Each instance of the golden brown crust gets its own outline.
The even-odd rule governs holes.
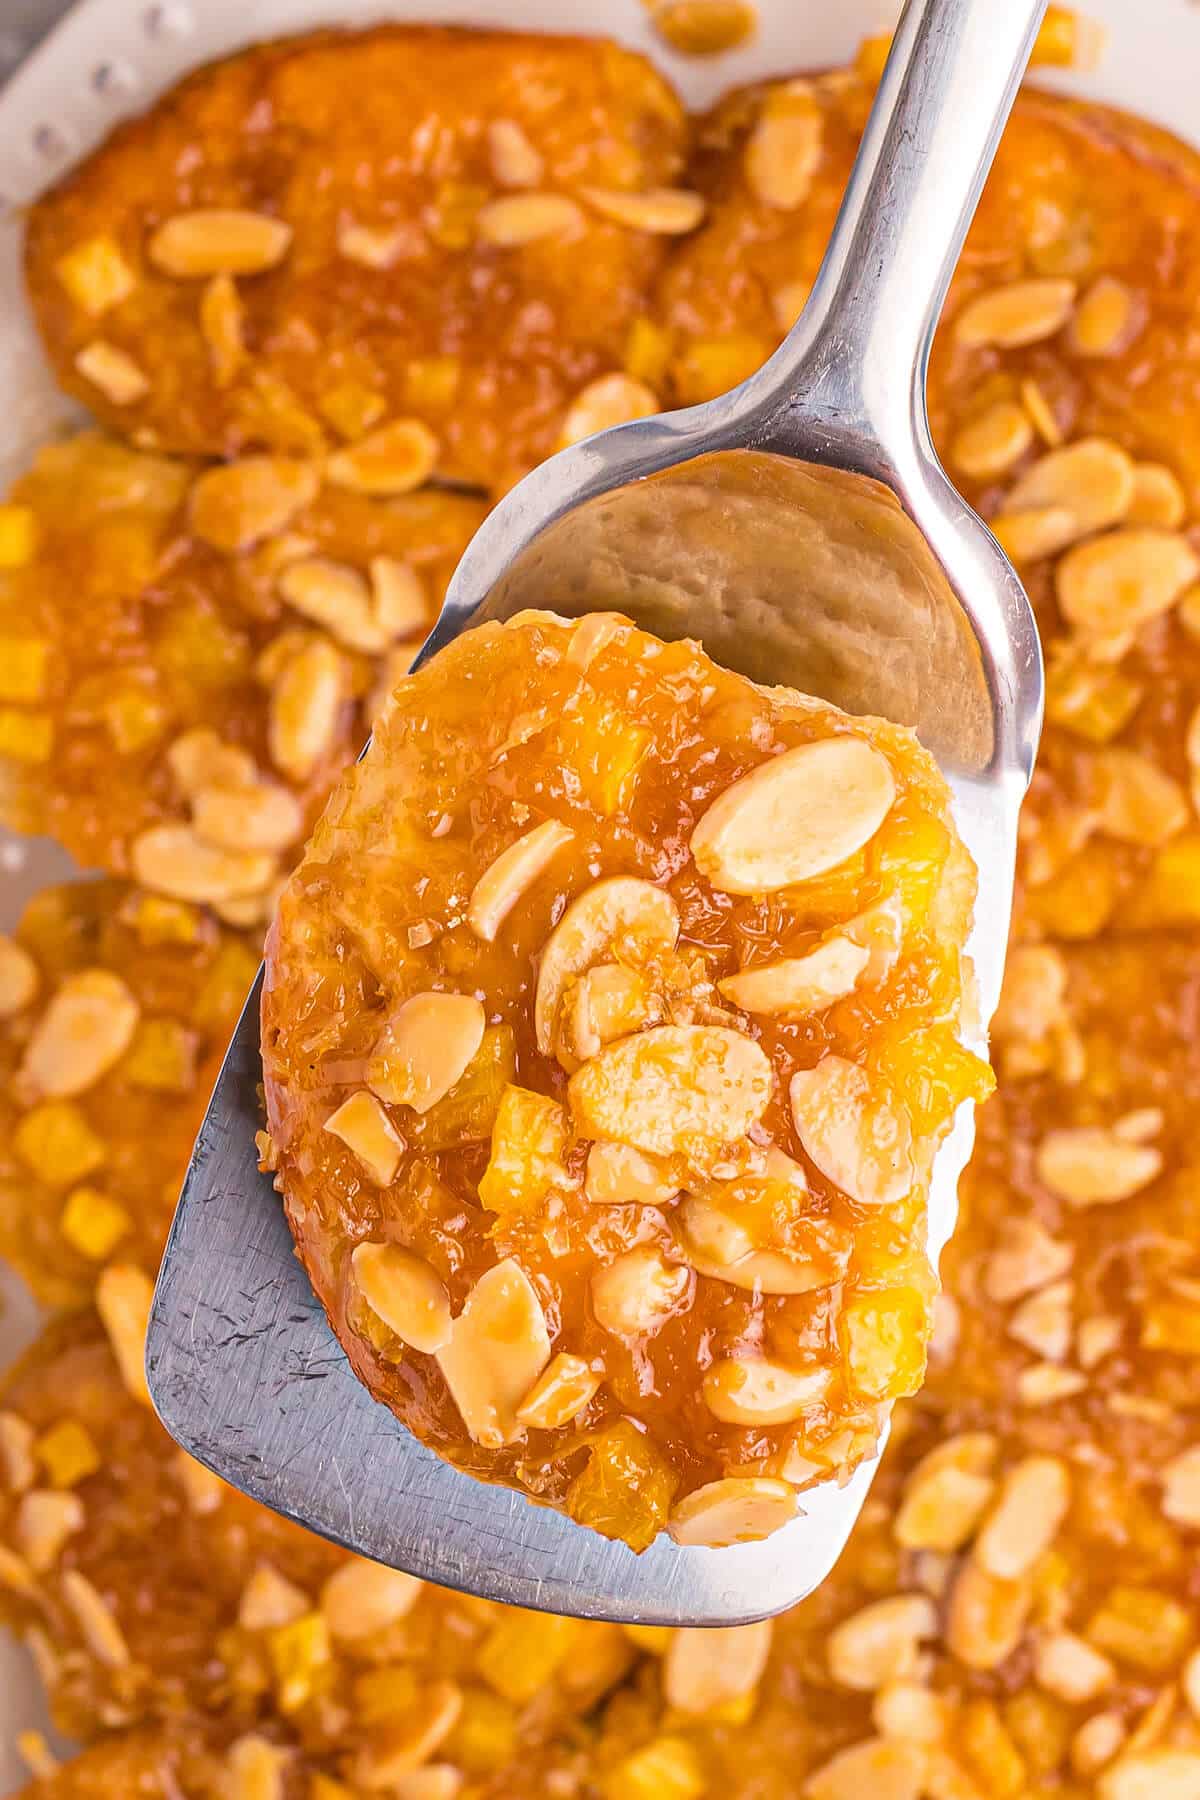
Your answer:
[[[383,418],[421,417],[439,437],[439,472],[501,489],[554,448],[568,403],[596,376],[621,368],[629,327],[642,313],[667,240],[578,207],[562,232],[515,250],[478,241],[476,214],[503,193],[659,188],[676,182],[687,147],[687,125],[676,96],[645,60],[604,41],[467,31],[436,27],[380,26],[360,33],[330,31],[261,46],[194,73],[145,116],[127,124],[32,210],[25,263],[31,299],[60,381],[111,425],[175,452],[229,455],[255,446],[309,453],[337,440],[338,390],[363,389]],[[291,226],[291,247],[275,268],[236,281],[246,352],[222,387],[198,318],[203,279],[172,279],[147,257],[154,231],[175,214],[207,208],[243,208]],[[135,280],[131,291],[97,316],[76,304],[61,277],[61,261],[99,236],[115,244]],[[132,403],[115,404],[76,368],[77,355],[98,340],[131,358],[146,387]],[[516,125],[532,151],[500,182],[507,165],[489,146],[489,125]],[[381,235],[374,247],[344,248],[355,226]]]

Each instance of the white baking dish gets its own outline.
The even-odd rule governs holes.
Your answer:
[[[842,61],[864,33],[886,28],[896,16],[896,0],[758,0],[761,27],[755,42],[732,54],[703,61],[673,56],[653,37],[641,0],[474,0],[392,0],[391,5],[335,0],[81,0],[0,97],[0,376],[4,402],[0,420],[0,479],[7,481],[23,466],[39,441],[70,417],[71,409],[52,386],[21,298],[19,208],[106,134],[119,118],[141,108],[192,66],[254,40],[325,24],[406,18],[565,31],[602,30],[654,56],[691,104],[701,107],[723,88],[767,73]],[[1087,14],[1108,28],[1108,46],[1097,70],[1044,78],[1053,85],[1127,106],[1195,140],[1200,134],[1195,122],[1195,86],[1200,67],[1200,8],[1186,0],[1082,0]],[[23,1653],[0,1637],[0,1795],[19,1786],[24,1776],[14,1741],[20,1729],[45,1724]],[[19,845],[0,831],[0,929],[13,924],[27,895],[70,871],[67,859],[50,845]],[[27,1299],[0,1275],[0,1357],[7,1359],[33,1329],[34,1313]]]

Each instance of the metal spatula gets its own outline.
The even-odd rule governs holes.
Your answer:
[[[928,346],[946,286],[1035,34],[1045,0],[909,0],[824,264],[802,318],[764,369],[711,404],[622,426],[554,457],[513,490],[483,525],[456,574],[425,656],[473,623],[535,605],[573,613],[617,607],[662,636],[694,635],[727,666],[914,726],[952,780],[958,824],[981,869],[974,944],[985,1017],[997,1001],[1012,891],[1016,819],[1040,731],[1042,677],[1036,630],[1020,584],[990,534],[947,483],[931,449],[923,399]],[[730,1625],[781,1611],[819,1584],[838,1557],[870,1484],[874,1465],[802,1496],[803,1516],[765,1541],[724,1549],[678,1548],[664,1536],[640,1556],[510,1492],[460,1475],[420,1445],[354,1378],[296,1261],[278,1197],[256,1167],[260,1069],[257,986],[238,1026],[188,1172],[156,1293],[146,1355],[151,1394],[166,1426],[191,1454],[252,1496],[362,1553],[444,1584],[521,1605],[630,1622]],[[936,1254],[953,1226],[956,1182],[972,1140],[972,1120],[962,1116],[938,1158],[931,1205],[930,1246]]]

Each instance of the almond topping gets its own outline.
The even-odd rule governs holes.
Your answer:
[[[336,1640],[353,1643],[386,1631],[410,1614],[425,1586],[417,1577],[356,1556],[331,1574],[321,1592],[320,1609],[331,1634]]]
[[[199,310],[200,329],[211,353],[215,386],[220,390],[231,386],[246,355],[244,335],[244,312],[235,282],[228,274],[213,276],[201,295]]]
[[[326,1120],[322,1129],[342,1141],[360,1161],[378,1186],[387,1187],[394,1178],[404,1151],[404,1141],[396,1130],[379,1100],[365,1090],[361,1090],[343,1101]]]
[[[1182,485],[1171,469],[1160,463],[1142,462],[1134,465],[1134,492],[1125,516],[1129,525],[1157,528],[1172,531],[1183,526],[1187,513],[1187,501]]]
[[[1059,603],[1067,620],[1078,629],[1102,637],[1134,629],[1168,610],[1200,573],[1200,561],[1187,538],[1180,534],[1132,526],[1115,530],[1072,548],[1057,565],[1056,580]]]
[[[320,483],[312,463],[283,457],[258,456],[216,466],[202,473],[192,485],[189,507],[190,524],[197,535],[214,547],[230,554],[245,550],[263,538],[276,536],[316,497]]]
[[[573,831],[553,820],[547,820],[526,833],[497,857],[479,879],[472,892],[467,917],[468,923],[477,936],[488,943],[494,941],[501,925],[529,888],[537,881],[560,851],[573,841]]]
[[[933,1602],[923,1594],[898,1594],[869,1604],[839,1623],[829,1635],[827,1652],[830,1675],[838,1685],[857,1691],[874,1692],[888,1682],[912,1676],[917,1670],[921,1642],[937,1635],[937,1615]]]
[[[479,1050],[487,1019],[482,1005],[474,996],[431,991],[409,998],[391,1015],[374,1047],[367,1069],[367,1084],[389,1104],[411,1106],[419,1115],[427,1112],[453,1089]]]
[[[1070,515],[1073,523],[1070,532],[1049,547],[1052,553],[1085,536],[1119,522],[1126,514],[1134,495],[1134,465],[1131,458],[1113,442],[1102,438],[1086,438],[1046,453],[1017,481],[1006,499],[1006,512],[1062,511]]]
[[[422,485],[433,473],[439,453],[438,440],[420,420],[402,419],[381,427],[353,445],[330,456],[325,467],[326,479],[338,486],[369,495],[385,497],[407,493]]]
[[[491,1450],[516,1441],[524,1434],[515,1413],[550,1359],[550,1343],[541,1304],[527,1276],[512,1257],[489,1269],[474,1286],[459,1317],[452,1323],[450,1340],[437,1354],[437,1361],[469,1434],[474,1441]]]
[[[908,1117],[890,1105],[884,1093],[876,1092],[866,1071],[838,1055],[826,1055],[815,1068],[794,1074],[790,1089],[792,1115],[804,1150],[825,1176],[859,1204],[881,1206],[894,1204],[910,1190],[914,1177]]]
[[[1033,427],[1025,410],[1013,401],[997,401],[961,428],[952,442],[950,457],[955,467],[971,479],[991,480],[1007,472],[1033,444]]]
[[[278,870],[275,856],[262,852],[232,852],[204,842],[190,825],[163,824],[143,831],[131,844],[131,865],[135,878],[146,887],[173,898],[201,903],[212,903],[257,893],[268,887]]]
[[[210,845],[233,852],[282,852],[303,836],[305,822],[303,808],[289,789],[273,783],[259,782],[252,786],[206,787],[197,792],[192,803],[193,823],[197,836]]]
[[[27,951],[10,937],[0,933],[0,1019],[8,1019],[24,1009],[33,999],[38,989],[39,979],[37,965]]]
[[[147,254],[157,267],[173,277],[182,279],[229,275],[253,275],[276,267],[286,255],[292,240],[292,228],[280,219],[242,209],[205,209],[175,215],[158,228],[149,241]]]
[[[535,188],[544,177],[544,160],[519,123],[508,118],[491,121],[487,128],[487,141],[492,174],[499,186],[509,188]]]
[[[871,958],[870,950],[836,934],[802,957],[783,959],[718,981],[719,992],[734,1005],[749,1013],[780,1016],[819,1012],[852,992]]]
[[[88,1650],[105,1668],[116,1669],[127,1667],[131,1660],[127,1643],[113,1612],[91,1581],[76,1569],[67,1569],[61,1575],[62,1597],[73,1614]]]
[[[74,1097],[90,1088],[121,1059],[131,1042],[141,1014],[138,1004],[125,982],[107,970],[89,969],[67,976],[54,994],[26,1046],[18,1080],[25,1100]]]
[[[1133,294],[1124,282],[1108,276],[1101,276],[1089,287],[1080,300],[1071,326],[1070,343],[1076,354],[1087,357],[1108,357],[1117,355],[1127,347],[1136,329],[1137,313]]]
[[[705,1376],[702,1389],[705,1402],[716,1417],[727,1423],[759,1427],[790,1423],[821,1404],[829,1386],[830,1376],[828,1369],[797,1370],[767,1358],[728,1358],[714,1363]]]
[[[422,1258],[392,1243],[360,1243],[350,1257],[354,1280],[371,1310],[404,1342],[419,1352],[431,1354],[443,1348],[451,1338],[451,1317],[449,1297],[434,1269]]]
[[[1051,1545],[1065,1517],[1070,1498],[1069,1468],[1060,1459],[1048,1456],[1032,1456],[1023,1460],[1005,1476],[997,1502],[976,1538],[974,1554],[983,1569],[1002,1580],[1014,1580],[1028,1572]]]
[[[131,1265],[110,1264],[101,1272],[96,1287],[95,1302],[127,1390],[132,1396],[148,1406],[150,1401],[145,1371],[145,1346],[154,1289],[153,1284],[144,1271]]]
[[[765,98],[762,109],[744,148],[743,163],[746,180],[756,200],[776,210],[793,211],[802,205],[809,193],[820,161],[823,136],[822,113],[809,84],[801,79],[774,88]]]
[[[623,1338],[636,1338],[654,1334],[691,1294],[692,1276],[686,1265],[668,1264],[657,1250],[646,1245],[626,1252],[592,1274],[590,1286],[592,1310],[601,1328]]]
[[[638,878],[618,876],[595,882],[570,905],[547,942],[540,961],[535,1001],[536,1046],[546,1056],[552,1052],[558,1011],[566,985],[619,947],[624,961],[645,963],[674,947],[680,926],[674,899],[662,889]]]
[[[1003,348],[1017,348],[1041,341],[1057,333],[1070,318],[1076,295],[1075,282],[1066,279],[1034,278],[987,290],[966,304],[955,321],[954,334],[960,344],[972,348],[992,345]]]
[[[617,1205],[628,1204],[666,1206],[679,1191],[679,1185],[669,1169],[629,1145],[609,1142],[595,1142],[589,1150],[585,1179],[585,1191],[588,1201],[595,1205]]]
[[[1153,1146],[1125,1142],[1114,1130],[1101,1127],[1058,1128],[1045,1134],[1037,1148],[1035,1164],[1039,1179],[1059,1197],[1075,1208],[1126,1200],[1157,1178],[1163,1167],[1162,1153]]]
[[[115,406],[132,405],[148,393],[151,384],[144,371],[125,350],[103,340],[96,340],[79,351],[74,360],[75,369]]]
[[[598,213],[632,229],[663,235],[677,235],[690,232],[702,221],[706,204],[701,195],[689,190],[662,187],[639,191],[623,190],[584,186],[579,191],[584,200]]]
[[[575,237],[582,231],[584,223],[583,213],[577,203],[564,195],[529,191],[500,197],[485,204],[476,214],[475,227],[479,241],[500,248],[518,248],[553,238]]]
[[[797,746],[765,762],[728,788],[705,812],[691,836],[692,855],[701,873],[720,891],[750,895],[770,892],[824,874],[863,848],[879,830],[895,799],[895,782],[887,759],[862,739],[847,735]]]
[[[663,1663],[663,1689],[668,1706],[699,1717],[752,1693],[765,1672],[773,1631],[773,1621],[767,1620],[755,1624],[721,1629],[682,1628],[672,1632]]]
[[[625,1142],[654,1156],[687,1155],[700,1166],[709,1163],[722,1146],[740,1139],[763,1114],[771,1095],[772,1068],[763,1050],[751,1039],[724,1027],[658,1026],[607,1046],[572,1077],[568,1089],[569,1102],[581,1136]]]
[[[620,372],[598,377],[577,394],[564,418],[559,446],[572,444],[614,426],[655,414],[660,410],[658,396],[647,384]]]
[[[83,1529],[85,1522],[84,1506],[78,1495],[72,1492],[36,1489],[24,1494],[17,1511],[15,1539],[17,1548],[35,1574],[44,1574],[53,1568],[69,1538]]]
[[[539,1429],[556,1429],[570,1422],[586,1407],[600,1386],[604,1376],[583,1359],[566,1352],[561,1352],[554,1356],[516,1410],[516,1419],[523,1426]]]
[[[280,772],[296,781],[306,781],[333,750],[337,740],[339,723],[347,692],[347,667],[344,657],[329,640],[317,638],[289,657],[271,685],[268,731],[271,760]]]
[[[798,1501],[796,1490],[788,1483],[771,1477],[723,1478],[693,1491],[676,1504],[668,1520],[668,1531],[675,1543],[685,1546],[721,1547],[764,1539],[795,1518]]]

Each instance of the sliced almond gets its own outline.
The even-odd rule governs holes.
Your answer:
[[[870,1796],[870,1800],[919,1800],[936,1790],[925,1785],[930,1756],[925,1745],[898,1739],[868,1738],[839,1751],[808,1778],[805,1789],[805,1800],[859,1800],[859,1796]],[[967,1800],[968,1791],[960,1781],[957,1794]],[[944,1790],[948,1800],[955,1790],[947,1786]]]
[[[823,116],[810,84],[801,79],[776,86],[765,98],[762,108],[745,146],[743,164],[746,180],[756,200],[776,210],[794,211],[808,198],[820,161],[823,138]]]
[[[96,1285],[95,1302],[127,1391],[136,1399],[149,1407],[150,1401],[145,1371],[145,1344],[154,1291],[152,1282],[143,1270],[133,1265],[110,1264],[101,1272]]]
[[[603,1375],[588,1362],[567,1352],[561,1352],[554,1356],[516,1409],[516,1419],[523,1426],[539,1429],[556,1429],[570,1422],[586,1407],[600,1386]]]
[[[910,1478],[892,1528],[897,1542],[906,1549],[929,1551],[941,1555],[953,1554],[969,1542],[995,1493],[995,1483],[988,1473],[949,1465],[926,1467],[923,1462]]]
[[[950,1592],[944,1629],[945,1641],[953,1656],[973,1670],[991,1670],[1003,1663],[1020,1644],[1032,1604],[1032,1588],[1028,1579],[1004,1580],[991,1574],[971,1557],[962,1564]]]
[[[179,279],[258,274],[275,267],[285,258],[292,240],[292,228],[285,222],[263,214],[241,209],[201,209],[172,216],[154,232],[147,245],[148,258],[162,271]]]
[[[15,1413],[0,1410],[0,1470],[3,1474],[4,1483],[11,1494],[20,1494],[33,1486],[36,1476],[34,1452],[35,1433],[31,1425]]]
[[[765,762],[728,788],[705,812],[692,834],[691,853],[702,875],[719,891],[750,895],[775,891],[827,872],[863,848],[879,830],[895,799],[895,782],[887,759],[862,739],[847,735],[797,746]]]
[[[1034,1677],[1039,1687],[1071,1705],[1089,1703],[1115,1684],[1117,1677],[1114,1665],[1083,1638],[1069,1631],[1050,1631],[1039,1637],[1034,1645]]]
[[[280,772],[296,781],[306,781],[332,752],[337,739],[339,721],[347,696],[348,674],[345,658],[329,640],[319,638],[305,644],[288,658],[271,685],[268,722],[268,737],[271,760]]]
[[[127,1667],[131,1660],[128,1644],[113,1611],[92,1582],[77,1569],[67,1569],[61,1575],[60,1582],[62,1597],[73,1616],[89,1653],[106,1669],[121,1669]]]
[[[322,1129],[339,1139],[352,1151],[379,1187],[387,1187],[394,1178],[404,1152],[404,1142],[377,1098],[365,1090],[360,1090],[339,1105],[326,1119]]]
[[[1125,516],[1134,497],[1134,465],[1132,459],[1111,440],[1096,437],[1082,439],[1046,453],[1021,476],[1006,497],[1005,510],[1012,514],[1051,509],[1069,514],[1073,522],[1069,534],[1050,546],[1050,553],[1065,548],[1071,542],[1119,522]]]
[[[245,359],[244,311],[235,282],[228,274],[220,274],[213,277],[206,285],[201,296],[199,308],[200,329],[211,354],[214,384],[219,390],[230,387]]]
[[[1003,1580],[1014,1580],[1026,1574],[1050,1547],[1066,1515],[1071,1493],[1069,1469],[1061,1459],[1049,1456],[1031,1456],[1022,1460],[1005,1476],[996,1505],[984,1523],[975,1541],[974,1555],[986,1572]]]
[[[421,577],[412,566],[395,558],[380,556],[372,559],[369,568],[371,582],[373,615],[386,644],[415,639],[424,635],[430,621],[429,603]]]
[[[55,265],[55,272],[75,304],[90,317],[99,317],[128,298],[136,286],[137,278],[120,246],[111,235],[102,234],[83,241],[60,258]]]
[[[355,1282],[371,1310],[405,1343],[421,1353],[433,1354],[449,1343],[452,1328],[449,1295],[434,1269],[422,1258],[392,1243],[359,1243],[352,1254],[351,1265]]]
[[[528,191],[500,197],[483,205],[475,216],[475,231],[480,242],[499,248],[518,248],[552,239],[578,238],[584,227],[584,216],[578,204],[567,196],[555,193]]]
[[[666,1206],[679,1190],[679,1184],[668,1167],[626,1144],[597,1141],[589,1150],[585,1178],[585,1194],[591,1204],[601,1206],[632,1204],[658,1206]]]
[[[578,1130],[583,1136],[627,1143],[653,1156],[685,1155],[704,1166],[721,1147],[741,1139],[767,1108],[772,1088],[771,1064],[757,1042],[722,1026],[658,1026],[607,1046],[571,1078],[567,1094]]]
[[[508,188],[536,188],[543,179],[544,159],[519,123],[509,119],[497,119],[488,124],[486,136],[492,173],[498,185]]]
[[[18,1078],[25,1099],[73,1097],[88,1090],[121,1059],[131,1042],[141,1014],[139,1004],[125,982],[109,970],[90,969],[66,976],[51,999],[27,1043]]]
[[[526,1274],[512,1257],[489,1269],[476,1283],[459,1317],[453,1323],[450,1340],[436,1355],[453,1400],[473,1441],[493,1450],[518,1440],[525,1430],[515,1413],[551,1358],[550,1340],[540,1302]]]
[[[195,794],[192,804],[193,826],[198,837],[208,844],[233,852],[282,852],[303,836],[305,825],[304,811],[296,797],[285,787],[271,782],[260,782],[248,787],[204,787]]]
[[[560,446],[570,445],[616,425],[655,414],[660,409],[658,397],[648,385],[623,373],[616,372],[595,379],[579,392],[566,413],[561,430]]]
[[[1119,528],[1072,548],[1059,563],[1055,576],[1059,603],[1065,617],[1076,628],[1102,637],[1131,630],[1167,611],[1200,573],[1200,562],[1188,539],[1181,534],[1137,527]]]
[[[1065,544],[1070,544],[1077,535],[1074,516],[1068,509],[1061,507],[1047,507],[1018,512],[1006,511],[990,519],[990,528],[1006,554],[1019,569],[1054,554]]]
[[[680,235],[694,230],[704,217],[705,203],[701,195],[691,190],[662,187],[645,190],[626,190],[584,186],[577,190],[590,207],[601,215],[627,227],[657,235]]]
[[[384,225],[370,226],[350,219],[339,222],[337,237],[338,252],[345,259],[376,271],[390,270],[401,260],[407,248],[411,250],[417,247],[419,235],[402,225],[392,226]]]
[[[389,1019],[375,1045],[367,1069],[367,1083],[383,1100],[396,1105],[407,1105],[423,1115],[454,1088],[479,1050],[487,1020],[483,1006],[473,996],[429,991],[406,1000]]]
[[[375,616],[370,589],[361,574],[353,568],[326,558],[302,558],[291,563],[281,572],[276,584],[281,597],[297,612],[327,629],[341,643],[350,649],[373,655],[382,651],[389,641]]]
[[[715,1362],[705,1376],[702,1387],[703,1397],[710,1411],[723,1422],[761,1428],[795,1421],[821,1404],[829,1389],[830,1377],[828,1369],[798,1370],[768,1358],[730,1358]]]
[[[590,1289],[592,1312],[601,1328],[619,1337],[634,1339],[652,1335],[678,1310],[691,1294],[692,1276],[686,1265],[667,1263],[659,1251],[649,1246],[641,1246],[618,1257],[592,1274]]]
[[[326,478],[335,485],[372,496],[385,497],[407,493],[422,485],[434,473],[439,453],[438,440],[423,422],[414,418],[393,421],[330,457],[325,466]]]
[[[1188,510],[1185,492],[1179,480],[1170,468],[1161,463],[1140,462],[1134,466],[1134,493],[1125,516],[1127,524],[1175,531],[1184,524]]]
[[[1130,1198],[1158,1177],[1163,1167],[1163,1154],[1153,1146],[1126,1142],[1112,1130],[1100,1126],[1052,1129],[1039,1142],[1034,1159],[1039,1179],[1059,1197],[1075,1207],[1109,1204]]]
[[[746,1012],[771,1016],[792,1016],[821,1011],[852,992],[871,959],[870,950],[840,935],[834,935],[802,957],[782,959],[720,980],[717,985],[721,995]]]
[[[662,996],[646,976],[619,963],[600,963],[567,986],[559,1015],[555,1046],[556,1058],[569,1074],[600,1051],[605,1044],[662,1021],[663,1007]]]
[[[74,358],[74,368],[115,406],[132,405],[149,393],[150,381],[145,372],[129,353],[121,348],[103,340],[95,340],[81,349]]]
[[[627,961],[645,962],[675,946],[679,928],[678,912],[672,897],[662,889],[638,878],[619,876],[595,882],[570,905],[547,942],[540,959],[535,1000],[535,1030],[538,1049],[547,1056],[552,1050],[559,1006],[567,983],[610,955],[615,943],[620,945]]]
[[[1033,1218],[1011,1217],[1001,1223],[996,1246],[987,1259],[982,1280],[987,1297],[999,1304],[1006,1304],[1065,1276],[1073,1266],[1074,1252],[1071,1243],[1053,1236]]]
[[[253,544],[284,531],[299,512],[315,500],[321,481],[312,463],[287,457],[255,456],[209,468],[194,481],[189,499],[189,519],[194,533],[217,549],[233,554],[250,548]]]
[[[1056,334],[1070,319],[1076,295],[1076,284],[1071,280],[1055,278],[1031,278],[988,290],[968,302],[959,313],[954,324],[954,336],[960,344],[972,348],[992,345],[1003,348],[1017,348],[1041,341]]]
[[[243,748],[225,742],[211,728],[199,727],[184,732],[172,742],[166,754],[166,760],[175,779],[185,795],[192,799],[203,788],[218,787],[239,788],[253,786],[258,779],[258,771],[253,757]]]
[[[232,852],[204,842],[190,825],[166,824],[145,829],[132,843],[130,852],[133,875],[142,885],[172,898],[206,904],[228,900],[264,891],[275,877],[278,865],[275,856],[264,852]]]
[[[1088,357],[1109,357],[1117,355],[1128,346],[1137,328],[1137,308],[1134,295],[1125,283],[1111,276],[1100,276],[1081,297],[1072,322],[1070,334],[1071,347],[1077,355]]]
[[[965,475],[975,480],[992,480],[1006,473],[1023,456],[1033,443],[1034,431],[1026,410],[1013,401],[996,401],[960,428],[951,445],[950,458],[954,466]]]
[[[311,1609],[311,1598],[305,1591],[282,1575],[268,1563],[260,1563],[253,1571],[243,1588],[238,1607],[238,1622],[245,1630],[254,1631],[270,1630],[292,1623],[306,1615]]]
[[[352,1644],[372,1638],[387,1631],[409,1615],[424,1590],[424,1583],[412,1575],[354,1555],[329,1577],[321,1591],[320,1609],[333,1639]]]
[[[766,1477],[723,1478],[694,1490],[676,1504],[668,1520],[668,1533],[678,1545],[716,1548],[764,1539],[790,1522],[795,1517],[799,1500],[795,1489],[785,1481]]]
[[[792,1077],[790,1096],[793,1118],[803,1149],[825,1176],[850,1197],[863,1205],[884,1206],[896,1203],[910,1191],[914,1178],[911,1131],[907,1117],[891,1105],[886,1095],[873,1089],[870,1077],[861,1067],[835,1055],[827,1055],[812,1070],[799,1071]]]
[[[45,1489],[34,1489],[24,1494],[17,1509],[15,1527],[16,1547],[34,1574],[45,1574],[54,1567],[69,1539],[85,1527],[85,1514],[82,1500],[74,1492]]]
[[[560,851],[573,841],[574,835],[570,829],[551,819],[531,829],[498,856],[474,885],[466,918],[473,932],[486,943],[494,941],[500,927],[527,890],[537,881]]]
[[[801,1251],[782,1245],[762,1246],[745,1226],[745,1210],[731,1197],[722,1199],[718,1183],[708,1190],[684,1196],[675,1218],[680,1243],[691,1266],[700,1274],[745,1290],[771,1294],[801,1294],[828,1285],[833,1275],[826,1258],[815,1262]],[[805,1192],[803,1172],[794,1164],[801,1186]]]
[[[1097,749],[1091,760],[1092,783],[1095,793],[1099,829],[1116,839],[1155,849],[1184,828],[1191,815],[1186,788],[1147,756],[1115,744]]]
[[[874,1692],[888,1682],[913,1676],[918,1666],[921,1644],[937,1634],[937,1611],[931,1599],[924,1594],[898,1594],[870,1603],[840,1622],[828,1636],[827,1655],[830,1675],[838,1685],[855,1691]]]
[[[702,1716],[754,1692],[765,1671],[772,1641],[773,1621],[767,1620],[752,1624],[726,1628],[684,1628],[673,1631],[662,1664],[664,1696],[668,1705],[686,1714]]]
[[[1013,1312],[1008,1323],[1008,1335],[1041,1358],[1051,1361],[1065,1361],[1071,1346],[1074,1284],[1068,1280],[1051,1284],[1026,1298]]]

